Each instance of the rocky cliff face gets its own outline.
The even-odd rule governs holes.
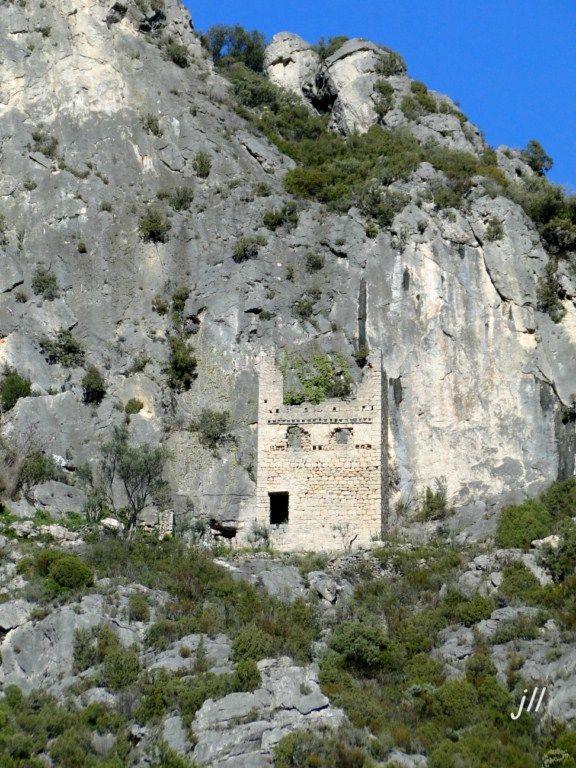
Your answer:
[[[32,380],[32,392],[2,416],[1,435],[18,450],[32,447],[60,457],[72,484],[76,465],[93,459],[131,397],[144,405],[130,420],[130,435],[135,442],[163,442],[171,451],[168,476],[174,497],[189,497],[197,513],[225,521],[249,521],[254,513],[257,363],[261,351],[301,348],[313,342],[349,358],[356,380],[362,375],[352,358],[364,337],[372,351],[381,350],[388,382],[389,460],[391,523],[396,523],[396,501],[411,499],[443,477],[460,512],[454,524],[479,533],[486,511],[508,499],[532,493],[574,470],[574,400],[576,389],[576,291],[567,271],[562,277],[565,317],[559,324],[537,310],[537,288],[548,260],[535,228],[519,206],[504,197],[490,197],[480,180],[470,190],[468,212],[438,209],[427,194],[440,173],[424,162],[409,179],[392,185],[408,199],[390,227],[369,238],[360,212],[335,213],[314,202],[301,202],[297,225],[270,230],[263,226],[263,214],[291,201],[281,183],[292,162],[236,113],[228,83],[215,72],[178,0],[163,3],[57,0],[49,4],[32,1],[2,5],[0,106],[2,249],[0,283],[0,362]],[[291,34],[276,35],[265,55],[269,79],[295,92],[312,109],[329,112],[332,128],[343,134],[366,130],[379,119],[375,87],[387,58],[391,105],[381,122],[388,127],[405,126],[421,143],[430,140],[480,156],[486,147],[481,135],[446,98],[443,113],[408,117],[398,106],[412,83],[393,55],[366,41],[349,41],[322,63],[308,44]],[[52,338],[69,329],[85,350],[84,366],[95,364],[104,374],[107,394],[98,406],[83,403],[81,367],[48,362],[44,337]],[[177,321],[185,326],[198,361],[196,380],[188,391],[174,393],[166,383],[170,336]],[[231,411],[234,438],[217,458],[187,427],[205,407]],[[531,172],[516,154],[497,151],[499,166],[511,179]],[[257,257],[240,262],[233,256],[240,237],[263,236]],[[57,279],[52,298],[32,287],[39,269]],[[312,288],[318,298],[307,318],[296,316],[293,306]],[[141,227],[152,212],[170,229],[150,238]],[[308,251],[324,256],[323,269],[311,277],[304,266]],[[171,296],[182,287],[189,293],[177,319],[170,308]],[[487,231],[493,218],[502,223],[502,236],[493,240]],[[185,202],[173,202],[179,189]]]

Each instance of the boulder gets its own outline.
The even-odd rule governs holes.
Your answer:
[[[286,32],[281,32],[274,35],[265,52],[264,61],[264,69],[271,81],[301,97],[304,84],[314,79],[320,67],[319,57],[309,44],[297,35]]]
[[[0,603],[0,632],[5,633],[26,623],[29,617],[33,607],[31,604],[24,600],[17,599],[2,603]]]

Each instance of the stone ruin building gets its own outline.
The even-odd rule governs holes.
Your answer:
[[[329,399],[319,404],[285,405],[283,399],[283,377],[271,357],[265,357],[260,366],[258,426],[258,457],[256,503],[257,523],[269,528],[271,546],[281,550],[322,550],[339,549],[368,543],[371,539],[382,535],[386,523],[387,485],[387,441],[384,387],[386,383],[379,360],[369,360],[354,398],[348,399]]]

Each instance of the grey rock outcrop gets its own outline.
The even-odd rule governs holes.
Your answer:
[[[306,84],[314,79],[320,67],[320,60],[318,55],[309,44],[297,35],[286,32],[276,33],[265,50],[264,68],[271,81],[283,88],[292,92],[298,96],[302,96],[302,91]]]
[[[213,768],[269,768],[273,765],[272,755],[275,745],[290,731],[302,729],[316,729],[324,727],[338,727],[344,720],[344,714],[330,705],[329,701],[319,690],[316,667],[296,667],[287,657],[272,661],[264,660],[257,664],[262,676],[262,686],[251,693],[233,693],[217,701],[208,700],[197,713],[192,724],[192,730],[198,740],[193,752],[193,759],[201,764],[208,764]]]

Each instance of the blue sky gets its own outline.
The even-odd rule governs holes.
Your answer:
[[[572,0],[414,0],[409,2],[382,0],[242,0],[185,0],[197,29],[204,30],[216,23],[238,23],[249,29],[260,29],[270,38],[277,31],[294,31],[313,43],[321,36],[343,35],[365,37],[398,50],[407,60],[409,75],[456,99],[469,118],[481,128],[492,145],[525,146],[529,139],[537,138],[556,162],[549,178],[576,191],[576,3]]]

